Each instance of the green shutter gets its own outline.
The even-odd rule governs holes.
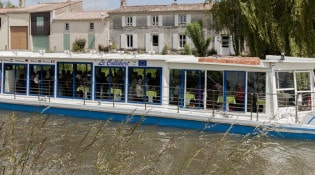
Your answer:
[[[95,47],[95,34],[89,34],[88,37],[88,48],[90,49],[94,49]]]
[[[49,36],[33,36],[33,50],[44,50],[48,51],[49,49]]]
[[[70,34],[64,34],[63,38],[63,42],[64,50],[70,50]]]

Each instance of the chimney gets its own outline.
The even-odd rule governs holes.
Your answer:
[[[121,7],[126,6],[126,0],[121,0],[121,4],[120,5]]]
[[[19,7],[21,8],[25,7],[25,0],[19,0]]]

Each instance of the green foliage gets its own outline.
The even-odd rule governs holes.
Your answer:
[[[76,39],[72,46],[73,50],[73,51],[78,52],[83,52],[85,47],[86,41],[86,39],[82,39],[84,38],[80,39]]]
[[[99,44],[98,46],[98,50],[101,52],[108,52],[109,51],[108,47],[103,46],[105,45]]]
[[[2,2],[0,2],[0,8],[3,8],[4,7]]]
[[[183,55],[192,55],[192,52],[190,47],[188,46],[190,45],[185,44],[184,46],[184,50]]]
[[[207,55],[207,50],[210,44],[211,40],[211,38],[206,38],[203,29],[203,24],[202,20],[197,21],[199,22],[195,22],[188,25],[186,31],[186,35],[190,37],[195,46],[197,50],[197,56],[201,57]]]
[[[168,51],[168,46],[166,45],[165,44],[162,50],[162,55],[164,55],[168,54],[169,50]]]
[[[211,10],[213,17],[216,30],[220,31],[226,28],[233,37],[234,48],[237,56],[241,54],[245,43],[249,47],[251,56],[256,56],[263,57],[268,54],[279,54],[283,52],[287,55],[308,57],[315,56],[315,49],[313,46],[313,42],[315,38],[314,19],[315,5],[315,1],[291,0],[267,0],[263,1],[259,0],[221,0],[221,2],[214,4]],[[212,0],[207,0],[208,2]]]

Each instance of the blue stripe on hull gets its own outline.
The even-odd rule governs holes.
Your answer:
[[[109,120],[115,122],[125,122],[127,121],[131,123],[141,122],[141,124],[162,126],[169,127],[173,127],[198,130],[216,132],[224,132],[229,131],[229,133],[245,135],[250,133],[254,135],[261,133],[262,128],[257,128],[254,126],[250,126],[235,124],[224,123],[204,122],[200,121],[188,120],[169,118],[159,117],[145,116],[145,117],[133,115],[118,113],[108,113],[89,110],[84,110],[61,108],[53,108],[51,107],[47,108],[44,106],[35,106],[15,104],[0,103],[0,109],[11,110],[16,111],[33,112],[38,113],[59,115],[92,119],[103,120]],[[267,132],[269,136],[278,138],[297,139],[315,140],[315,131],[314,134],[299,132],[301,133],[294,132],[294,129],[291,128],[286,132],[278,132],[270,130]],[[295,130],[296,131],[303,131],[303,129]],[[291,129],[292,132],[288,131]]]

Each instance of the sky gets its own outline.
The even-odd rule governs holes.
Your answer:
[[[83,0],[83,9],[86,10],[110,10],[118,8],[120,4],[120,0]],[[174,0],[126,0],[127,5],[147,5],[166,4],[170,4],[174,2]],[[63,2],[68,0],[25,0],[26,4],[26,6],[28,6],[40,3],[49,2]],[[178,4],[179,3],[202,3],[206,0],[176,0]],[[0,1],[5,2],[9,1],[13,4],[17,6],[19,5],[19,0],[0,0]]]

